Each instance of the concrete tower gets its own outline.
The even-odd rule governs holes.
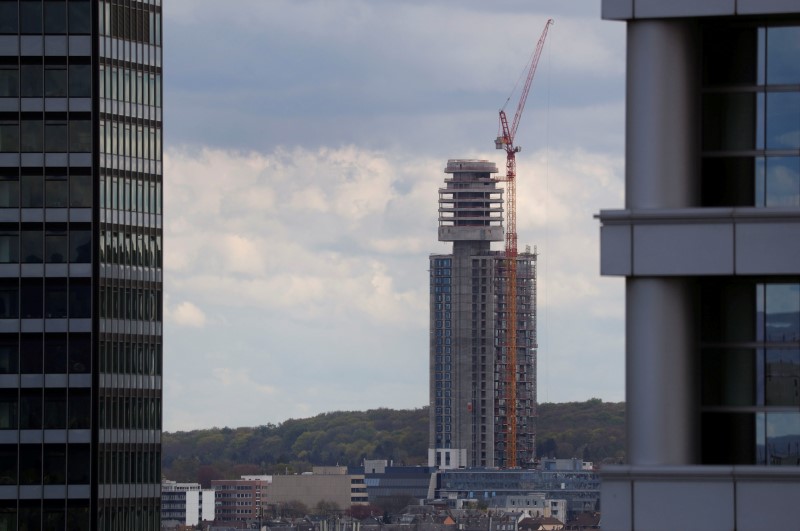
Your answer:
[[[504,285],[505,262],[502,251],[491,251],[491,242],[503,242],[503,191],[492,176],[497,170],[496,165],[486,160],[449,160],[444,173],[451,174],[439,192],[439,241],[453,243],[453,254],[430,256],[430,431],[429,464],[449,468],[504,465],[507,418],[505,412],[505,357],[503,341],[506,323]],[[534,426],[536,389],[535,280],[536,255],[526,251],[517,258],[518,280],[518,347],[517,388],[518,462],[524,466],[532,461],[535,453]]]

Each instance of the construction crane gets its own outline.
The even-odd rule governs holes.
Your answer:
[[[498,180],[506,183],[506,223],[505,244],[506,280],[505,284],[506,322],[506,337],[504,342],[506,353],[506,392],[505,396],[507,425],[506,442],[506,468],[517,467],[517,262],[516,197],[516,153],[520,151],[520,147],[514,144],[515,137],[549,28],[553,23],[553,19],[548,19],[546,23],[528,67],[527,77],[512,122],[509,126],[504,106],[509,103],[511,95],[499,113],[499,134],[495,141],[496,148],[506,150],[506,176]]]

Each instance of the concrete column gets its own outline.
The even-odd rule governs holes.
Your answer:
[[[693,23],[682,20],[643,20],[628,22],[626,146],[626,209],[662,209],[700,206],[700,101],[699,40]],[[689,279],[670,277],[628,277],[626,284],[626,375],[628,419],[628,463],[635,465],[679,465],[697,463],[697,387],[694,376],[696,342],[693,327],[695,311]]]
[[[694,24],[681,20],[643,20],[628,22],[627,27],[626,169],[626,207],[639,209],[654,208],[675,208],[699,206],[700,186],[700,96],[699,39]]]
[[[629,278],[626,283],[626,393],[628,433],[627,449],[628,463],[634,465],[679,465],[696,464],[698,457],[697,419],[698,401],[696,378],[694,315],[693,291],[688,280],[679,278]]]

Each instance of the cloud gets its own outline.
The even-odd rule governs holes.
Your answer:
[[[179,326],[192,327],[198,328],[207,325],[207,319],[205,313],[199,308],[190,302],[183,302],[172,308],[168,307],[167,316],[168,321]]]

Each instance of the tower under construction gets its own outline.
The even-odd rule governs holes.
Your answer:
[[[430,417],[429,464],[444,468],[509,466],[510,434],[516,432],[515,466],[530,467],[535,457],[536,371],[536,253],[526,250],[516,255],[516,311],[510,316],[508,300],[509,263],[505,252],[490,249],[491,242],[504,241],[503,214],[503,190],[492,175],[498,172],[496,165],[490,161],[455,159],[447,162],[445,186],[439,189],[439,241],[452,242],[452,253],[430,255]],[[510,368],[508,329],[509,318],[516,321],[516,368]],[[516,429],[510,429],[512,415],[516,420]],[[516,395],[513,408],[509,400]]]

